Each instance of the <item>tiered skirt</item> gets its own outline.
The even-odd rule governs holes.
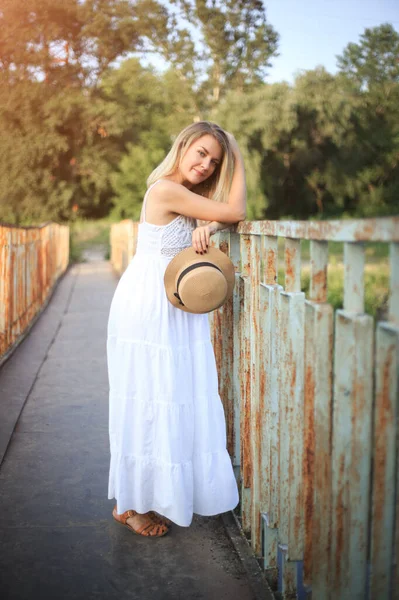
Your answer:
[[[164,271],[170,259],[158,255],[136,254],[119,281],[110,309],[107,344],[109,387],[109,432],[111,459],[110,464],[108,498],[116,498],[119,514],[131,508],[141,513],[154,510],[182,526],[189,526],[194,513],[202,515],[215,515],[232,509],[238,504],[238,492],[230,458],[226,449],[226,428],[223,408],[218,392],[218,382],[214,353],[210,338],[208,316],[187,313],[172,306],[167,299],[163,284]]]

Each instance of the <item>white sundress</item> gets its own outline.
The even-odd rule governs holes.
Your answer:
[[[119,515],[130,509],[143,513],[154,510],[181,526],[190,526],[193,513],[209,516],[233,509],[238,503],[238,490],[226,444],[226,429],[224,411],[218,392],[218,379],[207,314],[193,314],[182,311],[170,304],[165,293],[163,280],[166,267],[172,258],[183,249],[190,246],[195,220],[180,215],[167,225],[158,226],[145,222],[145,205],[151,185],[144,198],[136,253],[119,281],[111,304],[108,325],[107,348],[109,387],[109,434],[111,455],[109,476],[108,499],[116,498]]]

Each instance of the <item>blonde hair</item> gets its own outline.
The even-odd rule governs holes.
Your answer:
[[[234,171],[234,156],[227,136],[224,130],[216,124],[208,121],[199,121],[188,126],[179,133],[174,142],[171,149],[163,161],[154,170],[147,179],[147,187],[164,177],[171,175],[175,172],[189,147],[198,139],[208,134],[214,137],[220,145],[222,150],[222,155],[220,163],[211,176],[203,182],[193,187],[191,191],[216,201],[226,202],[228,198]]]

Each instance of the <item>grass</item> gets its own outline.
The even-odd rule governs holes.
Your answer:
[[[105,219],[99,220],[94,220],[82,219],[69,223],[70,229],[70,258],[71,262],[80,262],[84,261],[84,251],[94,247],[102,249],[104,254],[104,259],[108,261],[110,254],[110,246],[109,239],[111,222]]]
[[[384,259],[388,260],[389,254],[389,244],[381,242],[369,242],[365,244],[365,257],[367,263],[378,263]],[[341,242],[329,242],[328,246],[330,261],[333,258],[342,260],[344,251],[344,244]],[[310,261],[310,240],[301,240],[301,257],[303,261]],[[284,238],[279,238],[279,254],[284,252]]]
[[[364,274],[364,288],[365,312],[370,315],[379,320],[383,318],[387,308],[389,292],[389,268],[388,261],[381,261],[378,263],[366,264]],[[328,266],[327,279],[327,284],[328,290],[327,299],[334,309],[343,308],[344,273],[344,266],[341,262],[339,263],[330,262]],[[308,296],[310,281],[310,265],[304,265],[301,270],[301,290]],[[284,268],[279,268],[278,277],[278,283],[284,287],[285,275]]]
[[[389,264],[389,243],[365,243],[364,297],[365,301],[365,312],[379,320],[384,318],[388,306],[390,269]],[[344,244],[339,242],[328,242],[328,271],[327,275],[328,301],[335,309],[343,308],[344,270]],[[308,298],[310,280],[310,240],[301,240],[301,288]],[[284,238],[278,238],[278,261],[280,265],[284,265]],[[278,283],[283,286],[285,278],[284,268],[279,268],[278,277]]]

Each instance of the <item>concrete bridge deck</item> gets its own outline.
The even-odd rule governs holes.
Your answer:
[[[107,500],[107,483],[109,460],[108,429],[108,383],[106,365],[106,326],[109,306],[117,281],[108,262],[97,261],[72,266],[58,286],[49,304],[24,341],[0,370],[1,419],[0,424],[0,509],[0,593],[2,600],[54,599],[159,600],[252,600],[259,597],[233,546],[220,517],[195,518],[190,529],[174,525],[171,534],[156,540],[140,538],[114,522],[111,516],[113,501]]]

